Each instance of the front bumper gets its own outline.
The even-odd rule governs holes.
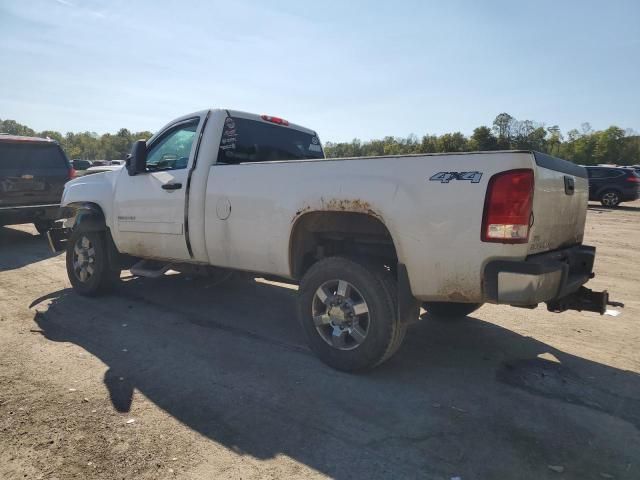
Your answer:
[[[486,266],[484,272],[484,283],[485,297],[488,302],[518,306],[531,307],[543,302],[551,302],[568,296],[578,291],[593,275],[592,271],[595,258],[595,247],[580,245],[542,254],[532,255],[522,261],[504,260],[497,260],[489,262]]]

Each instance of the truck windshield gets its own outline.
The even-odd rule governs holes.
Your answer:
[[[284,160],[319,159],[324,158],[324,154],[317,136],[295,129],[271,124],[264,122],[234,117],[227,117],[225,123],[219,148],[217,163],[230,164]]]

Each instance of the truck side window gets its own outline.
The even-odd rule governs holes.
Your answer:
[[[194,119],[179,125],[169,130],[159,139],[152,144],[147,156],[147,170],[152,171],[182,169],[187,168],[189,157],[199,123],[199,119]]]
[[[321,159],[325,157],[317,135],[309,133],[296,129],[268,123],[264,121],[233,117],[226,117],[218,152],[217,163],[222,164],[232,164],[311,159]]]

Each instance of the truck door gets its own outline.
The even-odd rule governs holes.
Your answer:
[[[120,251],[134,255],[149,258],[180,260],[186,260],[190,258],[185,236],[185,207],[187,180],[195,149],[196,133],[200,122],[200,118],[193,118],[171,125],[148,145],[147,171],[130,177],[124,168],[117,179],[114,203],[115,217],[114,222],[115,234],[114,239]]]

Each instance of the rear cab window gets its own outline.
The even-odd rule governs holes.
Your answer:
[[[0,142],[0,170],[28,170],[45,169],[49,170],[53,169],[58,170],[67,171],[69,167],[69,163],[59,146],[55,143],[21,142]]]
[[[265,121],[254,120],[236,117],[226,117],[218,152],[217,164],[233,164],[275,161],[286,161],[310,159],[324,159],[324,153],[317,135],[289,127],[269,123]]]

